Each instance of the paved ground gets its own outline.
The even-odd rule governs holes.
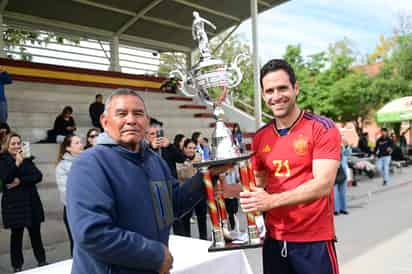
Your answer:
[[[362,178],[358,186],[349,189],[348,197],[350,214],[346,216],[337,216],[336,221],[337,234],[339,238],[337,249],[342,274],[372,273],[377,274],[401,274],[412,273],[412,216],[411,212],[412,204],[412,168],[404,168],[401,172],[397,171],[394,175],[390,185],[383,187],[380,178],[370,179]],[[46,216],[47,220],[43,227],[42,234],[45,239],[47,256],[50,263],[56,262],[69,258],[69,251],[67,239],[61,218],[54,207],[52,212]],[[9,231],[0,228],[0,274],[11,272],[8,252],[9,240]],[[260,249],[245,251],[255,274],[262,273]],[[30,246],[29,241],[25,238],[25,270],[36,266]],[[195,236],[197,235],[196,225],[191,225]]]

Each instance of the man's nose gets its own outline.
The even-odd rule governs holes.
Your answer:
[[[129,113],[126,117],[126,123],[129,124],[136,124],[137,119],[135,115],[132,114],[134,113]]]

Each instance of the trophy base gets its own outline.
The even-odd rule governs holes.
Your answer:
[[[249,159],[253,154],[254,153],[246,153],[248,154],[243,154],[237,157],[230,158],[226,159],[214,160],[203,161],[201,162],[193,163],[193,166],[197,168],[204,167],[210,167],[222,165],[239,162],[245,160]]]
[[[259,248],[263,246],[264,239],[259,239],[259,242],[251,243],[248,242],[244,243],[237,243],[227,242],[223,247],[215,246],[213,245],[208,248],[208,252],[213,252],[226,251],[244,249]]]

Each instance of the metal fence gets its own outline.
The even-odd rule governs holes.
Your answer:
[[[110,43],[105,41],[86,39],[79,39],[77,43],[66,40],[63,44],[55,41],[48,41],[46,34],[41,34],[36,42],[25,42],[22,44],[11,47],[5,50],[8,57],[13,59],[20,60],[25,59],[25,57],[29,57],[31,61],[35,62],[75,67],[102,70],[109,70],[110,64]],[[123,45],[119,45],[119,59],[121,71],[125,73],[144,75],[163,76],[158,73],[160,62],[160,54],[156,51]]]

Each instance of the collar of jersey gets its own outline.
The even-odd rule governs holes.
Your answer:
[[[296,126],[301,119],[302,119],[304,112],[303,110],[300,110],[300,113],[297,118],[288,129],[288,133],[285,135],[280,135],[278,131],[278,129],[276,125],[276,121],[277,120],[273,119],[273,129],[276,135],[280,137],[289,135],[291,132]]]

